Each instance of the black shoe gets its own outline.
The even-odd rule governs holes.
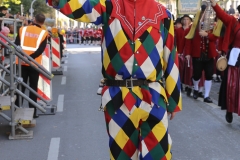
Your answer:
[[[228,123],[232,123],[233,117],[232,112],[226,112],[225,118]]]
[[[208,103],[212,103],[212,101],[210,97],[206,97],[205,99],[204,97],[204,102]]]
[[[204,98],[203,94],[204,93],[200,92],[198,94],[199,97]]]
[[[188,88],[187,92],[187,96],[191,96],[192,89],[190,88]]]
[[[193,94],[193,98],[196,99],[198,98],[199,94],[197,90],[194,90]]]
[[[33,115],[33,118],[38,118],[40,116],[38,115]]]
[[[188,87],[185,87],[185,92],[189,91],[188,90]]]

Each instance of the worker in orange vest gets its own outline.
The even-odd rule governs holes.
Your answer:
[[[35,20],[34,20],[32,25],[21,27],[15,41],[15,44],[21,46],[22,50],[31,57],[38,63],[41,64],[42,58],[42,53],[43,53],[47,43],[47,38],[48,32],[40,27],[44,24],[45,18],[46,17],[42,14],[38,14],[35,16]],[[29,79],[29,85],[33,90],[37,92],[38,81],[39,77],[39,72],[37,71],[26,63],[22,61],[21,65],[22,71],[22,76],[23,80],[26,84]],[[37,102],[37,96],[30,92],[29,97],[30,98],[35,102]],[[29,103],[29,108],[34,108],[34,118],[38,117],[35,106]],[[19,106],[18,101],[19,96],[17,96],[16,105]],[[25,89],[26,88],[22,86],[22,92],[24,93]]]

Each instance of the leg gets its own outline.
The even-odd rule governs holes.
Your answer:
[[[30,72],[28,73],[30,73],[29,78],[29,84],[32,89],[37,92],[38,82],[39,77],[39,73],[32,68],[30,68]],[[37,96],[34,94],[30,92],[29,94],[29,98],[33,100],[33,101],[37,103]],[[34,108],[34,114],[35,118],[37,116],[36,113],[36,107],[34,106],[30,103],[29,104],[29,108]]]
[[[209,96],[210,90],[211,90],[212,82],[212,77],[214,68],[213,64],[214,66],[214,59],[210,59],[210,60],[204,63],[205,78],[206,78],[204,85],[205,89],[204,100],[204,102],[211,103],[212,103],[212,101]]]
[[[138,115],[137,108],[133,109],[131,115],[130,115],[128,110],[125,105],[120,102],[123,100],[119,100],[120,104],[119,104],[121,107],[115,111],[114,107],[116,106],[115,102],[113,101],[117,101],[115,97],[115,99],[110,101],[106,106],[105,109],[105,117],[108,135],[109,135],[109,142],[110,156],[111,160],[130,160],[128,159],[137,160],[138,158],[139,134],[139,130],[137,129],[139,120],[138,119]]]
[[[29,75],[29,68],[26,66],[21,66],[22,69],[21,70],[22,74],[21,72],[21,77],[23,78],[23,82],[27,84],[28,79]],[[21,104],[19,104],[19,100],[20,96],[18,95],[17,94],[17,98],[15,102],[15,105],[19,107],[23,105]],[[21,92],[24,93],[25,92],[25,88],[23,85],[22,88]],[[22,102],[23,104],[23,100],[24,100],[22,97]]]
[[[168,122],[166,108],[165,110],[166,105],[162,99],[160,103],[163,105],[159,106],[155,105],[152,108],[148,105],[144,105],[140,107],[140,112],[139,112],[142,117],[142,122],[140,126],[141,136],[140,138],[141,142],[141,149],[140,159],[143,160],[162,160],[160,159],[169,160],[171,159],[171,145],[172,141],[169,134],[168,133]]]
[[[203,62],[197,58],[192,58],[193,64],[193,79],[194,89],[193,98],[196,99],[198,98],[199,82],[202,75],[203,66]]]

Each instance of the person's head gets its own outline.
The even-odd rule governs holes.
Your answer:
[[[231,6],[230,4],[230,8],[233,8],[232,4]]]
[[[189,15],[185,14],[182,18],[181,16],[181,21],[184,27],[185,26],[189,26],[192,21],[192,19]]]
[[[176,28],[181,28],[182,27],[181,18],[177,18],[174,24]]]
[[[239,14],[240,12],[240,6],[239,4],[237,8],[238,12]]]
[[[8,10],[7,7],[3,6],[0,7],[0,12],[4,14],[7,14]]]
[[[42,26],[44,24],[45,20],[45,16],[42,14],[40,13],[36,15],[34,20],[34,24],[35,23]]]
[[[10,31],[11,34],[15,33],[14,32],[14,25],[12,24],[11,23],[8,27]]]
[[[1,33],[6,36],[8,36],[8,35],[10,32],[9,28],[5,26],[3,26],[1,30]]]
[[[33,21],[32,20],[28,20],[28,25],[32,25]]]

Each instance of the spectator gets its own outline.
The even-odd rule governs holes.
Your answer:
[[[1,6],[0,9],[0,17],[11,18],[15,18],[10,14],[8,12],[8,8],[4,6]]]
[[[229,8],[228,14],[233,15],[235,14],[235,11],[232,5],[230,5],[230,10]]]

